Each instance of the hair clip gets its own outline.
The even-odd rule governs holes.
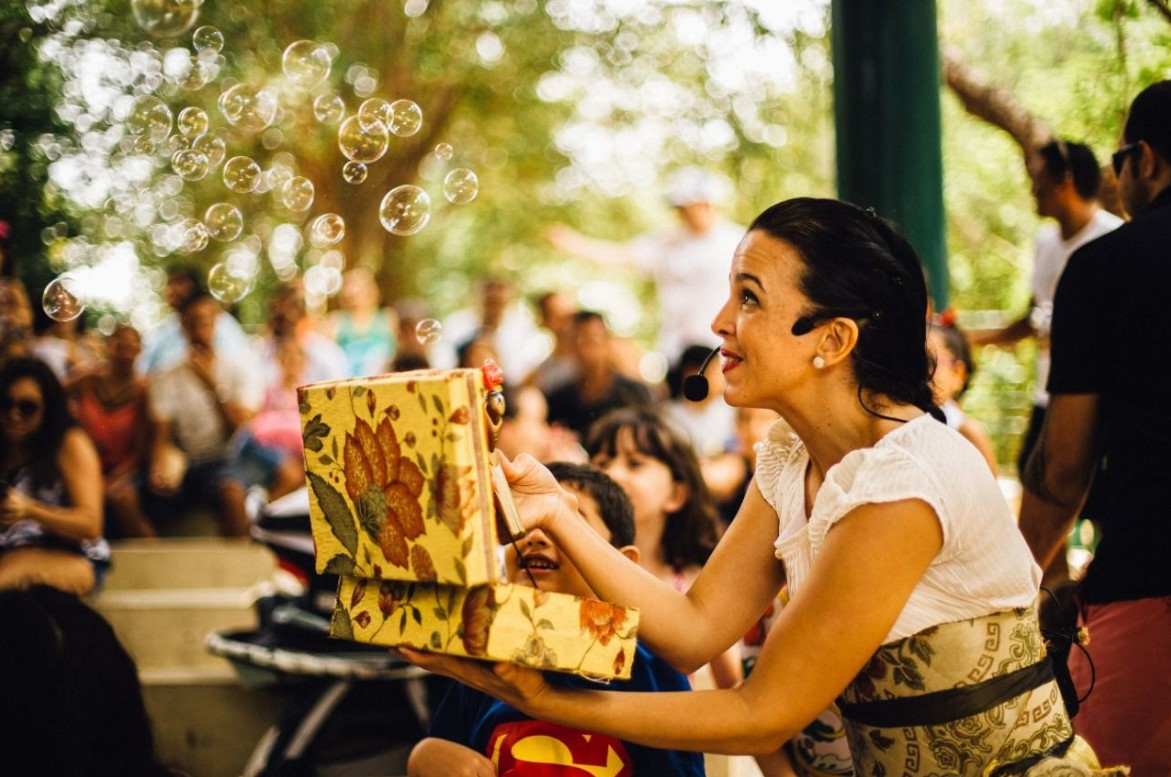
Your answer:
[[[900,275],[892,274],[889,276],[892,284],[897,287],[902,287],[904,284],[904,278]]]
[[[877,218],[878,214],[873,206],[868,206],[864,208],[865,212],[872,217]]]

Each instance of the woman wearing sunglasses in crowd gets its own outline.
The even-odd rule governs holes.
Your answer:
[[[64,391],[50,368],[38,359],[12,358],[0,370],[0,488],[0,589],[25,588],[39,583],[80,595],[93,591],[109,561],[109,545],[102,537],[102,478],[98,454],[91,440],[75,423],[68,410]]]
[[[536,718],[604,733],[653,747],[750,754],[773,752],[836,701],[846,724],[856,774],[1040,775],[1098,773],[1091,750],[1075,737],[1033,611],[1041,575],[984,460],[972,445],[934,417],[926,346],[927,295],[921,265],[909,243],[889,224],[862,208],[831,200],[797,199],[776,204],[756,218],[732,258],[729,295],[712,328],[720,336],[726,400],[733,406],[770,408],[789,423],[772,427],[758,454],[756,472],[739,511],[691,588],[684,594],[625,561],[579,527],[572,499],[534,459],[502,460],[525,524],[549,535],[604,600],[640,608],[639,640],[678,669],[688,671],[729,647],[758,619],[786,582],[792,597],[769,633],[752,674],[737,688],[676,693],[623,693],[563,688],[532,670],[402,650],[409,659],[499,696]]]

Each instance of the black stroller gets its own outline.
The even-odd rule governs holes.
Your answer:
[[[383,648],[332,639],[328,637],[329,621],[336,590],[337,576],[316,575],[308,510],[308,493],[303,489],[259,508],[253,527],[253,537],[274,550],[281,568],[299,580],[300,586],[283,586],[295,590],[265,594],[256,603],[260,625],[256,631],[214,632],[207,637],[208,651],[229,659],[245,687],[274,687],[288,696],[281,719],[262,736],[242,772],[242,777],[383,777],[406,774],[406,759],[414,743],[424,736],[429,718],[428,686],[443,680],[396,659]]]

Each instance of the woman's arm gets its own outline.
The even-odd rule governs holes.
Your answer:
[[[778,527],[776,515],[752,485],[742,508],[686,595],[629,561],[576,515],[576,498],[560,488],[546,468],[524,454],[512,463],[501,457],[519,510],[528,528],[540,528],[552,537],[559,550],[567,554],[599,597],[609,602],[640,608],[639,639],[655,653],[680,671],[692,672],[733,646],[771,603],[783,581],[782,567],[772,551]]]
[[[99,458],[92,442],[81,428],[73,427],[66,432],[57,458],[62,480],[72,506],[65,507],[50,505],[12,489],[4,503],[5,518],[10,521],[35,520],[53,534],[73,540],[97,539],[101,534],[102,520],[102,482]]]
[[[881,645],[914,588],[942,546],[942,530],[933,510],[921,500],[908,500],[856,508],[829,532],[814,567],[767,637],[755,669],[745,682],[735,689],[670,693],[631,693],[574,690],[545,684],[539,672],[504,663],[489,666],[473,661],[404,650],[402,654],[421,665],[487,691],[537,718],[611,735],[652,747],[722,753],[764,754],[773,752],[834,701]],[[696,630],[690,622],[676,623],[677,637]]]

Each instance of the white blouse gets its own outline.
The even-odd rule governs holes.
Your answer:
[[[1005,609],[1032,605],[1037,595],[1042,574],[1019,531],[995,479],[975,447],[949,427],[925,414],[888,433],[873,447],[852,451],[830,469],[813,502],[810,518],[805,518],[804,485],[809,459],[805,445],[781,423],[775,424],[759,447],[755,479],[760,492],[778,515],[779,529],[774,552],[784,565],[791,597],[796,598],[832,526],[860,505],[911,499],[923,500],[933,509],[942,527],[943,545],[908,600],[884,642],[902,639],[930,626],[982,616]]]

